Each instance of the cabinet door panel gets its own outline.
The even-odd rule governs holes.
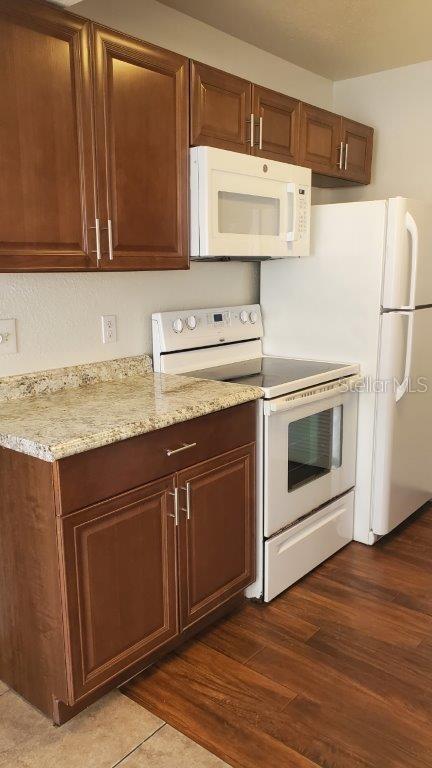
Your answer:
[[[59,524],[64,553],[65,572],[64,576],[68,613],[71,692],[71,703],[162,646],[177,635],[176,535],[172,504],[173,481],[171,477],[77,512],[63,519]]]
[[[172,269],[188,267],[188,60],[182,57],[96,26],[94,33],[96,104],[97,158],[100,216],[103,228],[112,222],[112,259],[109,258],[109,232],[103,231],[103,269]]]
[[[369,183],[371,175],[372,152],[373,144],[373,129],[362,124],[343,118],[342,119],[342,140],[345,146],[344,171],[344,176],[348,179],[362,183]]]
[[[191,144],[212,146],[246,153],[250,151],[250,122],[251,104],[251,84],[247,81],[219,70],[191,61]]]
[[[178,479],[183,508],[180,526],[179,548],[181,623],[182,628],[189,626],[216,608],[248,585],[253,580],[255,555],[254,542],[254,445],[249,445],[218,457],[179,474]],[[184,511],[187,506],[187,488],[189,495],[189,517]]]
[[[253,154],[285,162],[298,163],[298,150],[300,105],[299,101],[279,93],[254,85],[253,90],[253,111],[256,123],[256,128],[255,132],[256,142],[253,150]],[[262,149],[259,148],[260,129],[259,124],[260,117],[262,121]]]
[[[95,223],[94,178],[92,148],[91,93],[88,52],[89,24],[54,7],[20,0],[0,3],[0,137],[0,163],[1,173],[0,196],[0,270],[14,271],[86,269],[96,265],[94,250],[95,234],[88,231]]]
[[[302,103],[300,113],[300,143],[299,162],[316,172],[335,176],[339,175],[339,165],[341,134],[341,118],[336,114]]]

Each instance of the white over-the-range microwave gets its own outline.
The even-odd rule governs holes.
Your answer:
[[[302,167],[235,152],[202,146],[190,149],[190,168],[191,258],[196,259],[225,259],[261,260],[276,258],[309,256],[310,241],[311,171]]]

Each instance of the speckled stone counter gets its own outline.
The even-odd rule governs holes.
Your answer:
[[[144,356],[114,362],[113,369],[107,363],[90,366],[78,366],[73,369],[58,369],[52,386],[49,371],[27,377],[10,377],[11,389],[7,385],[7,379],[0,379],[0,432],[0,445],[48,461],[54,461],[74,454],[158,429],[259,398],[262,391],[255,387],[174,375],[151,373],[149,359]],[[17,394],[11,397],[12,385]],[[42,390],[44,394],[33,394]]]

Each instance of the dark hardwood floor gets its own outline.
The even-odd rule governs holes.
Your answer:
[[[352,543],[270,604],[246,606],[129,683],[123,692],[235,767],[248,768],[432,768],[432,506],[416,514],[408,523],[373,547]]]

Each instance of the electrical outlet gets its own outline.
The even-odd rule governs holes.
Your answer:
[[[108,343],[112,343],[117,341],[117,330],[116,315],[105,315],[101,317],[102,325],[102,340],[104,344]]]
[[[0,319],[0,355],[17,353],[16,324],[16,320],[12,318],[10,319]]]

